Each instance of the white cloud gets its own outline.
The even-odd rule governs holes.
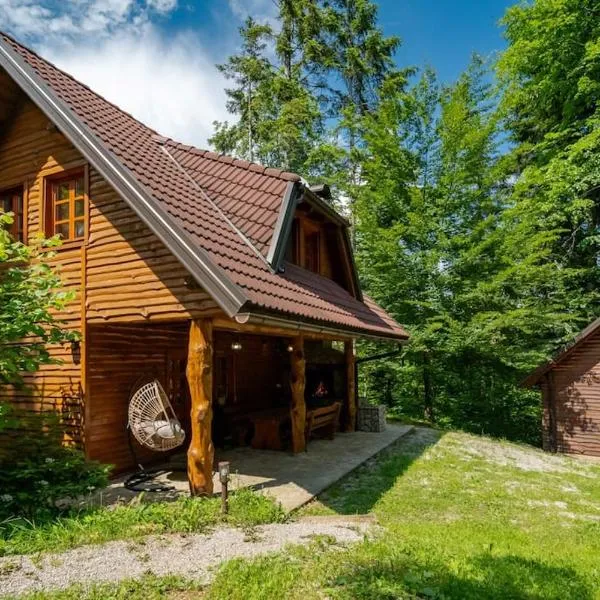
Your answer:
[[[274,23],[277,12],[277,6],[275,0],[228,0],[229,7],[234,16],[243,21],[249,16],[253,17],[256,21]]]
[[[212,121],[230,119],[225,108],[224,79],[214,65],[215,61],[197,35],[187,32],[161,34],[155,19],[167,17],[177,7],[177,0],[78,0],[36,3],[32,0],[0,0],[0,27],[31,45],[42,55],[117,105],[162,134],[187,143],[205,147],[213,129]]]
[[[197,38],[192,33],[180,34],[173,38],[167,38],[158,34],[153,28],[147,28],[141,35],[128,33],[113,36],[93,45],[62,46],[42,48],[41,54],[106,98],[162,134],[186,143],[205,148],[213,129],[213,120],[227,120],[224,89],[225,82]]]
[[[38,2],[34,0],[0,0],[0,21],[3,29],[7,29],[19,37],[31,39],[48,36],[55,42],[76,39],[84,35],[108,36],[118,29],[137,27],[149,22],[155,17],[167,15],[176,8],[177,0],[147,0],[143,2],[136,0],[65,0]]]

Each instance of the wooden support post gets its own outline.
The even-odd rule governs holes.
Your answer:
[[[214,450],[212,439],[212,364],[213,358],[212,321],[209,319],[191,320],[189,336],[189,347],[186,374],[190,392],[191,402],[191,439],[187,454],[188,458],[188,478],[191,496],[213,494],[213,472]]]
[[[345,342],[346,374],[347,383],[346,396],[346,409],[344,412],[344,431],[349,432],[355,431],[356,427],[357,410],[356,393],[356,363],[354,341],[350,340]]]
[[[304,340],[302,336],[298,336],[292,341],[293,349],[291,353],[291,377],[290,381],[292,398],[291,403],[292,445],[292,449],[294,453],[302,452],[306,448],[305,431],[306,416],[305,391],[305,371]]]

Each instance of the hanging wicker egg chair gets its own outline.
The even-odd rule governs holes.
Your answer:
[[[143,446],[159,452],[169,451],[183,444],[185,437],[185,433],[162,386],[158,380],[155,379],[138,387],[129,400],[128,419],[128,426],[135,439]]]

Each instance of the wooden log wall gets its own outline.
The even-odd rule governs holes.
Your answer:
[[[92,167],[90,171],[90,230],[87,248],[87,318],[89,323],[116,322],[135,322],[183,319],[216,314],[220,312],[212,299],[202,289],[189,289],[186,283],[188,273],[171,253]]]
[[[0,145],[0,189],[23,186],[26,211],[26,234],[30,240],[41,231],[41,209],[43,202],[43,178],[82,161],[80,155],[65,138],[48,127],[48,120],[33,104],[22,100],[17,109],[13,119],[1,130]],[[24,377],[28,388],[17,391],[4,388],[0,393],[7,394],[20,407],[29,410],[51,410],[57,412],[64,422],[66,441],[78,443],[82,442],[84,414],[81,399],[81,349],[74,351],[69,344],[49,347],[52,358],[59,360],[63,364],[43,366],[39,373]],[[81,331],[81,291],[83,287],[80,249],[64,249],[48,262],[61,273],[65,287],[75,293],[75,297],[64,312],[56,316],[65,321],[65,328]]]
[[[188,336],[188,323],[162,323],[155,325],[138,325],[114,324],[99,326],[90,326],[88,332],[89,345],[92,350],[88,371],[88,387],[91,400],[88,409],[88,421],[86,449],[90,458],[115,465],[116,471],[132,468],[134,463],[129,446],[126,428],[127,421],[128,401],[135,385],[143,379],[158,378],[168,393],[174,388],[169,379],[169,365],[176,359],[187,352]],[[170,399],[178,416],[189,409],[184,389]],[[134,442],[134,449],[142,462],[160,459],[165,456],[144,449]]]
[[[49,352],[62,364],[44,366],[39,373],[26,377],[27,389],[23,391],[5,390],[1,391],[24,408],[35,410],[47,409],[57,411],[64,421],[67,441],[82,443],[85,433],[85,369],[86,357],[92,365],[99,360],[85,336],[86,324],[139,323],[181,320],[221,313],[216,305],[202,289],[188,287],[190,283],[187,272],[126,204],[33,103],[21,96],[18,104],[10,108],[11,120],[0,124],[0,190],[24,185],[27,216],[25,223],[29,240],[43,230],[44,182],[46,177],[75,168],[85,169],[88,174],[88,234],[84,244],[61,248],[49,263],[60,271],[65,287],[75,292],[75,297],[65,313],[57,316],[64,319],[67,328],[81,332],[83,339],[80,347],[74,354],[70,345],[52,347]],[[88,395],[90,404],[103,401]]]
[[[600,332],[597,332],[573,351],[571,355],[557,365],[552,372],[555,402],[554,415],[550,414],[552,406],[552,389],[547,380],[542,387],[545,408],[544,415],[544,446],[550,448],[552,444],[552,433],[550,429],[553,415],[556,420],[556,450],[559,452],[600,456]]]
[[[546,376],[540,383],[540,389],[542,397],[542,446],[545,451],[556,451],[554,440],[555,428],[554,424],[551,418],[551,408],[550,395],[549,378]]]

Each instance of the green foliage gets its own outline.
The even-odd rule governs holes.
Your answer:
[[[3,309],[0,313],[0,385],[21,383],[21,372],[35,372],[41,364],[52,362],[45,346],[54,343],[58,343],[76,339],[76,334],[64,330],[60,321],[54,316],[55,312],[63,309],[72,296],[69,292],[60,290],[61,282],[58,274],[52,270],[41,258],[60,243],[57,238],[46,240],[39,238],[30,246],[14,241],[5,227],[12,222],[12,215],[0,213],[0,305]]]
[[[442,424],[532,441],[539,441],[539,414],[537,394],[517,388],[520,379],[544,358],[552,345],[579,326],[582,306],[587,300],[571,287],[579,272],[560,264],[552,252],[560,230],[540,230],[535,213],[524,216],[512,198],[512,186],[506,182],[505,166],[498,152],[498,115],[495,91],[485,84],[485,64],[478,57],[454,86],[439,88],[432,73],[426,73],[415,87],[388,95],[378,110],[364,120],[366,149],[361,168],[364,184],[356,188],[357,258],[366,289],[408,327],[412,337],[401,366],[372,365],[366,375],[378,375],[387,368],[387,396],[398,411],[413,417],[424,414]],[[376,384],[370,391],[380,393]]]
[[[375,3],[365,0],[280,0],[277,26],[262,26],[249,21],[243,33],[244,53],[229,60],[225,71],[236,83],[229,108],[239,117],[234,144],[216,143],[219,149],[247,155],[244,146],[248,131],[256,142],[255,156],[269,165],[296,169],[309,179],[318,178],[333,185],[334,195],[350,213],[359,267],[365,290],[407,327],[412,337],[402,359],[371,363],[362,368],[361,392],[376,401],[385,401],[397,414],[434,419],[440,424],[540,443],[540,406],[538,394],[519,388],[519,381],[595,316],[600,280],[600,162],[599,143],[600,12],[594,0],[536,0],[509,8],[503,22],[508,45],[493,70],[478,56],[453,85],[441,86],[428,68],[414,81],[415,69],[401,69],[393,60],[400,40],[382,34]],[[366,343],[363,352],[374,352],[373,344]],[[495,73],[499,87],[489,85]],[[255,106],[252,119],[246,112]]]
[[[541,229],[561,229],[561,234],[555,244],[555,253],[563,263],[583,270],[581,279],[576,283],[585,291],[598,289],[600,262],[598,258],[600,247],[600,91],[600,9],[594,0],[538,0],[534,3],[517,5],[507,11],[504,21],[509,46],[499,60],[498,75],[505,88],[503,110],[507,128],[515,145],[510,157],[512,169],[516,177],[515,196],[522,214],[534,210]]]
[[[24,518],[43,522],[69,510],[69,502],[107,484],[108,467],[87,461],[80,450],[63,445],[63,429],[55,413],[25,413],[7,405],[0,404],[3,439],[0,449],[0,491],[0,521]]]
[[[118,539],[135,539],[146,535],[172,532],[199,533],[208,531],[211,526],[225,522],[234,526],[251,527],[264,523],[281,522],[285,519],[285,512],[270,498],[247,489],[242,489],[231,493],[228,516],[223,517],[219,498],[181,498],[171,502],[151,502],[144,498],[138,498],[125,505],[74,510],[70,513],[48,521],[13,519],[0,523],[0,555],[29,554],[41,552],[56,552],[87,544],[95,544]]]
[[[305,173],[311,172],[311,155],[320,139],[322,127],[322,118],[316,99],[304,85],[301,65],[295,62],[293,56],[286,56],[285,64],[272,64],[267,57],[267,46],[275,42],[280,51],[280,59],[287,50],[282,47],[284,33],[276,36],[270,26],[257,23],[249,17],[239,32],[243,42],[241,53],[230,57],[227,62],[218,68],[235,85],[225,91],[228,97],[227,110],[239,119],[233,124],[215,122],[215,133],[209,142],[218,150],[267,165]]]
[[[67,343],[78,339],[77,333],[65,330],[62,323],[56,316],[72,298],[72,293],[61,290],[60,276],[44,260],[59,243],[57,238],[46,240],[40,237],[30,246],[14,241],[5,227],[12,222],[12,214],[0,214],[0,353],[0,391],[9,393],[9,388],[23,386],[23,372],[36,372],[41,365],[54,362],[47,348],[49,344]],[[106,468],[87,462],[80,451],[62,446],[63,431],[54,413],[28,414],[5,403],[0,403],[0,433],[2,437],[0,445],[0,520],[12,517],[47,519],[61,512],[57,501],[89,493],[89,489],[106,484]]]
[[[155,575],[147,574],[138,579],[125,581],[117,585],[112,584],[76,585],[60,591],[50,592],[41,591],[19,596],[20,600],[157,600],[166,598],[171,600],[201,598],[202,584],[176,576],[159,577]]]
[[[377,24],[377,6],[369,0],[281,0],[278,4],[278,28],[260,24],[249,18],[240,30],[242,51],[218,67],[234,85],[226,90],[228,111],[237,117],[235,124],[215,122],[215,133],[209,141],[218,150],[270,166],[287,169],[301,174],[308,179],[330,182],[343,191],[350,181],[356,182],[358,174],[354,150],[360,144],[359,117],[378,104],[380,84],[395,75],[393,56],[399,44],[398,38],[384,36]]]

